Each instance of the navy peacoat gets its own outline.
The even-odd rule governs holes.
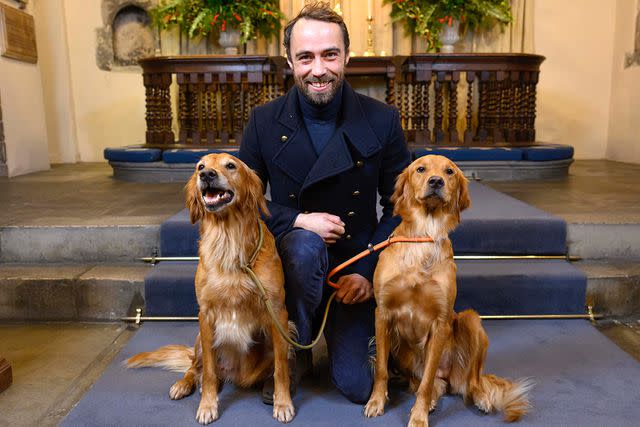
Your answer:
[[[326,212],[339,216],[346,225],[344,236],[329,248],[330,259],[342,262],[365,249],[369,243],[377,243],[387,238],[401,220],[393,215],[393,206],[390,200],[397,175],[410,163],[410,156],[396,108],[355,92],[348,83],[343,82],[342,105],[336,131],[320,155],[316,154],[302,118],[295,86],[282,97],[253,109],[243,135],[239,157],[259,175],[265,185],[270,184],[271,201],[267,204],[271,215],[264,220],[276,238],[291,229],[298,213]],[[358,273],[371,281],[377,260],[377,255],[364,258],[345,271],[345,273]],[[377,192],[379,196],[383,214],[378,222],[376,211]]]

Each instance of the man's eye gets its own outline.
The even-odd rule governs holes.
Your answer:
[[[335,52],[331,52],[327,54],[326,57],[332,59],[336,58],[339,55]]]

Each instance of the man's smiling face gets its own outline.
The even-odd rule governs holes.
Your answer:
[[[293,71],[295,84],[309,102],[315,105],[326,105],[332,100],[344,79],[344,70],[349,58],[346,52],[342,34],[339,24],[307,19],[301,19],[293,26],[291,34],[289,64]]]

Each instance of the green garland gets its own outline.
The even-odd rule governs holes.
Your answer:
[[[428,44],[428,51],[437,51],[441,46],[439,38],[440,31],[445,24],[451,26],[453,20],[459,20],[462,34],[468,30],[483,29],[489,29],[498,24],[504,26],[512,21],[511,7],[509,0],[384,0],[384,4],[392,4],[391,18],[395,21],[404,21],[406,31],[411,34],[415,34],[424,37]]]
[[[151,9],[150,14],[154,25],[163,30],[176,25],[191,38],[206,37],[211,31],[225,31],[229,28],[238,28],[241,32],[241,43],[245,43],[251,39],[255,39],[259,35],[267,39],[277,35],[281,27],[281,22],[285,17],[279,8],[277,0],[245,0],[241,1],[231,0],[161,0],[157,7]]]

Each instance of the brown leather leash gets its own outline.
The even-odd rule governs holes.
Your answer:
[[[341,288],[338,284],[330,280],[333,276],[343,269],[365,257],[385,248],[394,243],[404,242],[415,243],[432,243],[433,239],[429,236],[425,237],[414,237],[412,238],[400,236],[396,237],[390,236],[388,239],[375,245],[369,244],[367,249],[363,251],[346,261],[342,263],[330,271],[326,280],[328,285],[336,289]]]

